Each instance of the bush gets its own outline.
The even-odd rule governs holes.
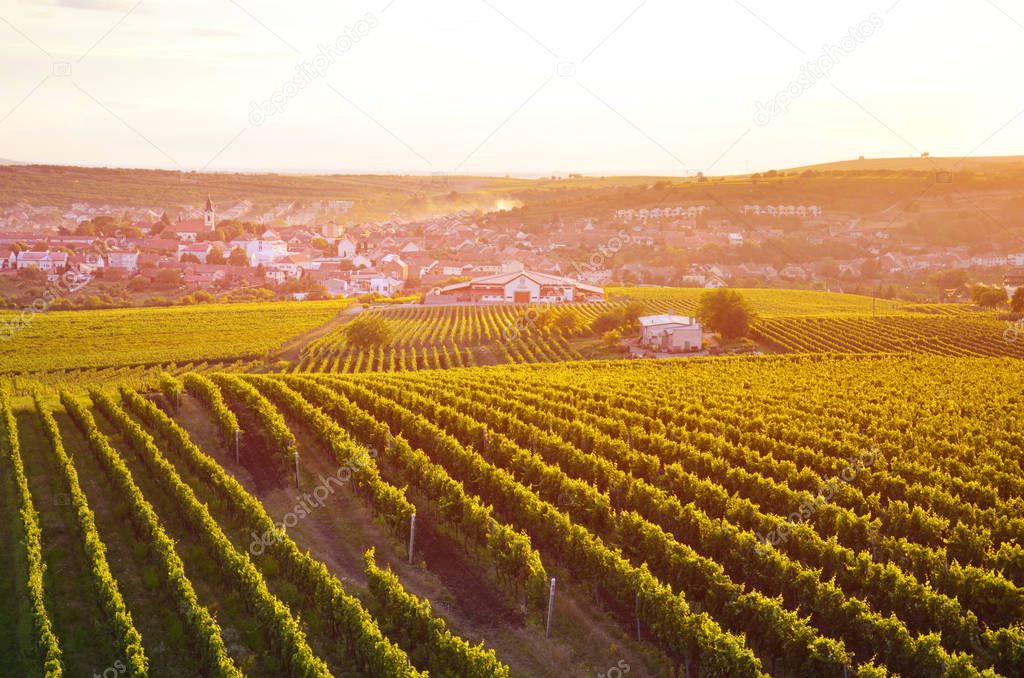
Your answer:
[[[622,331],[618,329],[610,329],[602,335],[602,341],[605,347],[611,349],[618,349],[622,338]]]
[[[611,310],[597,316],[590,324],[590,329],[592,333],[603,336],[608,331],[617,329],[623,333],[635,330],[637,326],[637,320],[643,312],[643,303],[634,301],[624,307]]]
[[[384,345],[392,338],[392,328],[382,316],[362,314],[345,326],[345,335],[348,342],[362,349],[373,348]]]

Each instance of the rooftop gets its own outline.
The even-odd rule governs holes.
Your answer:
[[[660,314],[656,315],[638,317],[638,321],[642,327],[649,327],[670,324],[693,325],[699,325],[697,319],[692,317],[673,314]]]

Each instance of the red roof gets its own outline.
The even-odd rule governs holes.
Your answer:
[[[162,233],[175,233],[192,232],[197,233],[209,230],[202,219],[187,219],[172,224],[164,228]]]
[[[441,293],[453,292],[479,286],[503,286],[523,276],[542,286],[570,286],[596,294],[605,294],[602,288],[582,283],[573,279],[530,271],[518,271],[510,273],[504,273],[476,278],[472,280],[443,287]]]

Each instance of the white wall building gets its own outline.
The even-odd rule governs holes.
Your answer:
[[[337,256],[343,259],[351,259],[356,256],[357,247],[356,243],[346,237],[341,239],[337,243]]]
[[[46,251],[42,252],[28,251],[23,251],[18,253],[17,258],[17,269],[36,269],[48,272],[53,272],[66,268],[68,260],[68,256],[66,252],[54,252]]]
[[[119,269],[133,273],[138,270],[138,264],[139,252],[132,250],[121,250],[113,249],[107,252],[108,266],[113,269]]]
[[[703,328],[697,320],[690,317],[671,314],[650,315],[638,318],[641,329],[640,341],[643,347],[653,351],[664,352],[693,352],[702,350]]]
[[[456,302],[461,303],[514,303],[518,304],[537,303],[588,302],[605,301],[604,289],[583,283],[573,279],[524,270],[516,272],[486,276],[444,287],[436,294],[429,295],[428,303]]]
[[[267,240],[255,239],[240,239],[232,240],[229,244],[231,250],[237,247],[243,249],[248,257],[250,266],[268,265],[289,255],[287,244],[284,240]]]

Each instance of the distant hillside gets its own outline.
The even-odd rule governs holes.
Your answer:
[[[24,165],[29,164],[22,161],[0,158],[0,165]]]
[[[894,158],[865,158],[804,166],[785,170],[787,172],[797,172],[806,170],[823,171],[941,171],[1001,172],[1013,169],[1024,169],[1024,156],[990,156],[988,157],[916,157]]]
[[[250,200],[260,207],[282,202],[306,203],[319,200],[352,200],[358,205],[352,217],[364,220],[383,220],[396,214],[408,218],[467,209],[490,209],[512,189],[528,184],[527,180],[456,176],[367,175],[307,175],[267,173],[187,172],[166,170],[98,168],[23,164],[0,164],[0,205],[18,202],[63,207],[79,201],[131,206],[156,207],[202,203],[209,194],[216,201]]]
[[[260,209],[284,202],[304,204],[319,200],[352,200],[356,207],[346,216],[351,222],[382,221],[394,217],[417,219],[464,209],[489,212],[512,205],[516,208],[488,215],[483,221],[491,226],[529,229],[560,220],[610,217],[616,209],[697,204],[708,206],[708,218],[727,218],[742,226],[754,227],[738,211],[743,204],[815,204],[824,207],[827,215],[851,214],[863,219],[880,218],[884,224],[902,224],[898,217],[904,212],[916,219],[917,212],[944,211],[979,213],[981,206],[1001,223],[1016,224],[1016,219],[1002,219],[1020,208],[1019,198],[1024,195],[1024,156],[968,158],[898,158],[851,160],[737,176],[705,177],[603,176],[572,175],[568,178],[525,178],[448,175],[386,175],[352,174],[314,175],[233,172],[185,172],[165,170],[98,168],[0,163],[0,206],[21,202],[65,208],[75,201],[158,208],[201,204],[209,194],[217,202],[250,200]],[[936,181],[936,170],[954,170],[955,181]]]

